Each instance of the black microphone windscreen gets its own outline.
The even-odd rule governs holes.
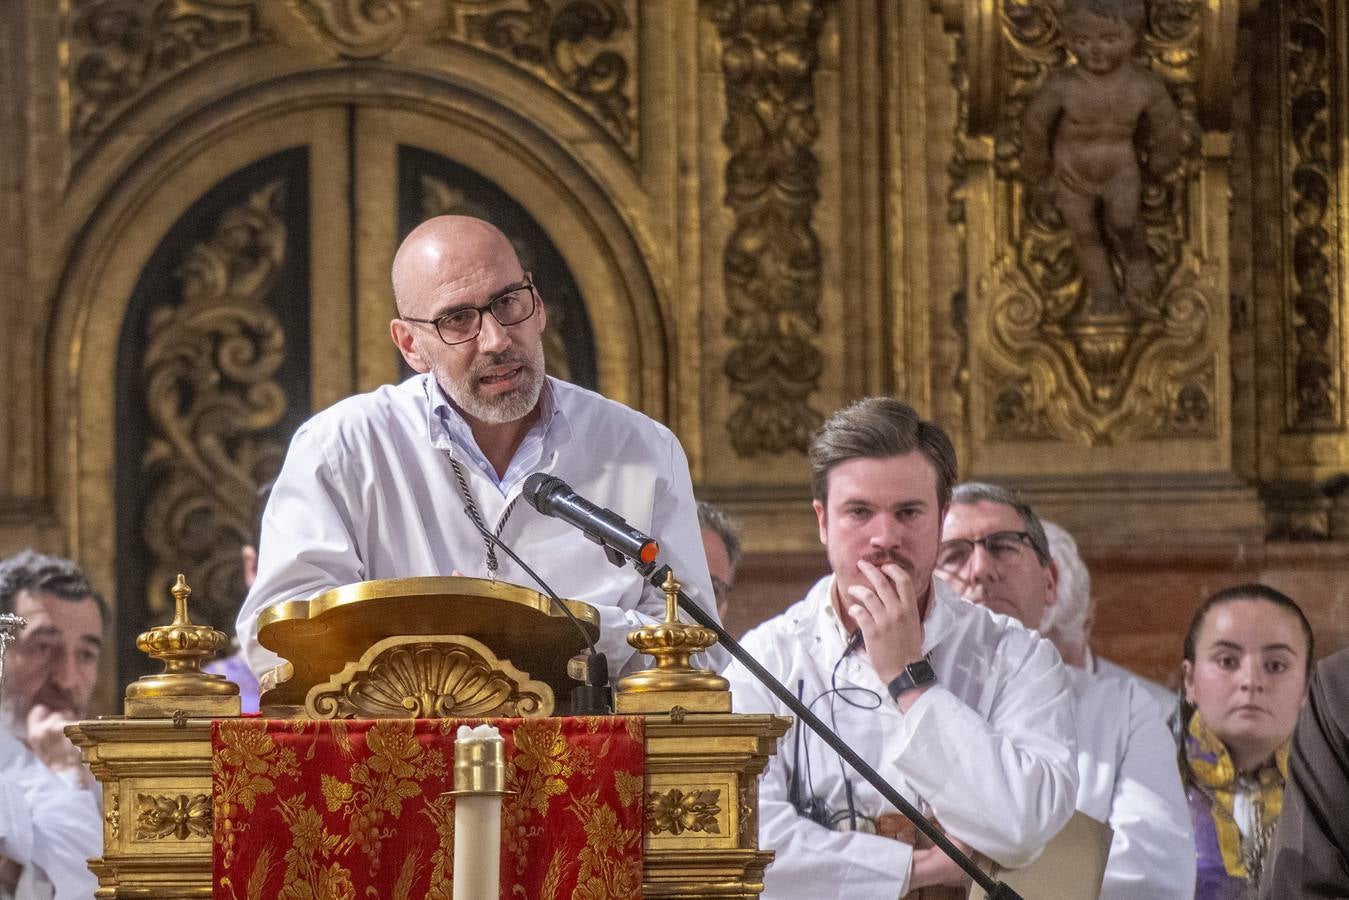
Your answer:
[[[528,504],[541,513],[549,514],[549,510],[541,508],[541,504],[555,486],[564,484],[560,479],[542,472],[535,472],[527,477],[522,488],[522,495]]]

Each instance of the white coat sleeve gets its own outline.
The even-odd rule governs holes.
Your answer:
[[[1001,685],[986,718],[938,684],[927,689],[902,718],[907,739],[900,739],[896,762],[912,786],[927,800],[943,829],[1003,865],[1014,868],[1031,863],[1074,812],[1079,779],[1076,764],[1076,739],[1070,686],[1066,672],[1051,644],[1026,633],[1010,632],[1015,638],[1004,641],[994,659],[1001,670]]]
[[[1196,871],[1192,824],[1176,762],[1176,744],[1147,692],[1134,682],[1121,682],[1128,689],[1130,718],[1127,749],[1117,772],[1109,822],[1114,831],[1100,900],[1189,900],[1193,899]]]
[[[94,793],[69,782],[49,770],[8,731],[0,728],[0,853],[20,864],[39,868],[55,888],[54,900],[88,900],[97,888],[97,880],[87,866],[87,860],[102,853],[102,817]]]
[[[912,847],[900,841],[863,832],[833,831],[801,816],[789,800],[792,750],[796,723],[779,742],[778,749],[761,778],[759,793],[759,846],[776,854],[765,875],[765,896],[803,898],[846,897],[850,900],[894,900],[906,892],[912,860]],[[737,661],[723,672],[731,684],[735,713],[792,714]],[[771,672],[780,677],[787,671],[771,649],[751,638],[746,641],[748,650]]]
[[[282,468],[274,484],[262,519],[257,577],[239,613],[236,628],[241,650],[254,674],[260,674],[280,663],[280,658],[257,643],[258,617],[265,608],[290,599],[307,599],[333,587],[365,580],[364,556],[352,510],[334,475],[334,469],[322,446],[307,428],[301,428],[293,439]]]

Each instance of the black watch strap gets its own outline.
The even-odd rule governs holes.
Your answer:
[[[907,691],[925,686],[937,682],[937,677],[928,660],[924,658],[910,664],[895,678],[887,686],[888,692],[892,699],[898,701],[901,695]]]

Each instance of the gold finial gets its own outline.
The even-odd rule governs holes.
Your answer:
[[[731,712],[731,705],[728,681],[710,670],[694,667],[690,662],[692,655],[705,650],[715,643],[717,637],[710,629],[680,622],[677,613],[678,596],[681,588],[672,571],[668,570],[661,588],[666,594],[666,614],[663,622],[634,630],[628,634],[628,643],[639,651],[654,658],[654,667],[626,676],[617,685],[616,709],[618,713],[665,713],[677,706],[696,712]]]
[[[128,686],[125,693],[125,714],[130,717],[165,717],[179,715],[223,716],[240,715],[239,687],[223,677],[201,671],[201,663],[219,652],[227,643],[227,635],[207,625],[195,625],[190,620],[186,603],[192,591],[181,572],[170,591],[175,600],[175,615],[171,625],[153,627],[137,636],[136,647],[152,658],[164,662],[164,670],[161,674],[145,676]]]
[[[675,579],[673,570],[667,570],[666,577],[662,585],[662,589],[666,595],[666,623],[674,623],[678,621],[677,610],[678,595],[682,585]]]
[[[175,614],[174,625],[191,625],[187,611],[187,600],[193,590],[187,585],[184,574],[178,573],[175,585],[170,589],[175,601]]]

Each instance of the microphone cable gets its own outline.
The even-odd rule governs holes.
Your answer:
[[[827,828],[835,829],[839,822],[848,821],[851,830],[857,831],[858,820],[863,818],[870,822],[871,818],[860,815],[856,810],[853,786],[844,769],[842,757],[838,757],[841,780],[844,788],[846,809],[831,809],[815,792],[809,739],[803,742],[798,724],[794,749],[792,782],[789,786],[789,799],[800,815]],[[832,667],[829,687],[821,691],[805,706],[811,710],[816,703],[827,697],[829,701],[829,717],[834,731],[838,729],[834,701],[836,695],[849,705],[862,710],[874,710],[880,706],[881,698],[876,692],[858,685],[837,686],[837,674],[842,662],[862,645],[862,632],[858,630],[851,634],[843,652]],[[797,689],[798,699],[804,702],[804,679],[798,679]],[[866,698],[861,702],[848,697],[851,692]]]
[[[882,700],[873,690],[859,686],[847,686],[839,688],[837,682],[838,670],[846,658],[863,646],[863,632],[858,628],[850,636],[843,653],[836,662],[831,670],[829,696],[830,727],[837,733],[838,729],[835,704],[835,697],[841,698],[844,702],[859,709],[872,710],[879,708]],[[857,831],[858,814],[856,808],[852,783],[846,770],[842,757],[836,756],[841,778],[844,784],[847,809],[845,814],[849,822],[850,830]],[[869,706],[850,699],[847,695],[849,691],[868,695],[875,704]]]
[[[572,715],[608,715],[612,713],[608,676],[607,658],[598,648],[580,621],[548,584],[539,576],[504,542],[494,535],[465,508],[465,515],[484,538],[507,554],[544,592],[556,607],[562,611],[579,633],[589,650],[586,662],[586,680],[579,688],[573,688],[571,709]],[[577,690],[583,690],[581,697],[577,697]]]

